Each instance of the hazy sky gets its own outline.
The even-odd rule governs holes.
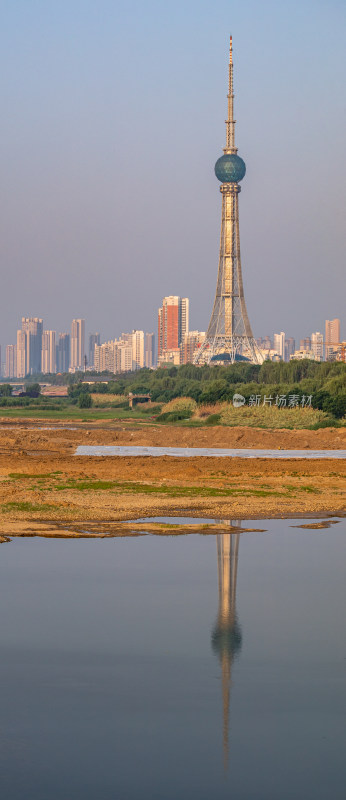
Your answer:
[[[344,0],[301,0],[274,1],[178,0],[169,4],[155,0],[2,0],[0,7],[1,135],[2,164],[0,226],[1,291],[0,344],[13,341],[22,315],[43,316],[46,329],[69,330],[72,317],[86,317],[86,332],[98,330],[105,339],[135,327],[156,331],[157,309],[164,295],[177,294],[190,297],[190,326],[205,330],[212,308],[217,275],[221,198],[213,167],[224,147],[229,33],[234,34],[236,142],[248,168],[240,197],[240,230],[245,296],[255,337],[282,330],[297,338],[323,328],[325,318],[342,317],[345,306],[345,230],[346,6]]]

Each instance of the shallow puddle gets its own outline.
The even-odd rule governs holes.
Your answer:
[[[314,450],[308,449],[304,450],[236,449],[210,448],[166,447],[126,446],[117,446],[103,445],[97,446],[79,445],[74,454],[80,456],[116,456],[137,457],[141,456],[160,457],[164,456],[179,457],[217,457],[283,459],[346,459],[346,450]]]

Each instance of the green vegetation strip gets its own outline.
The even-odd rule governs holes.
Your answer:
[[[59,480],[60,472],[42,474],[10,473],[8,477],[15,482],[20,480],[37,481],[37,485],[30,486],[29,490],[69,492],[67,491],[88,492],[108,491],[117,493],[136,494],[161,494],[172,497],[223,497],[234,496],[271,497],[275,496],[279,497],[290,496],[295,493],[304,492],[318,494],[321,490],[311,485],[296,485],[288,484],[284,485],[282,490],[271,488],[269,484],[263,484],[258,488],[233,486],[227,487],[195,486],[169,486],[165,484],[157,485],[126,481],[78,479],[52,484],[52,480]],[[23,508],[18,510],[48,510],[55,507],[42,504],[34,507],[32,503],[27,503],[28,508]],[[17,504],[8,503],[2,506],[3,509],[17,508]],[[49,485],[42,485],[49,481]]]
[[[36,512],[51,511],[55,510],[59,508],[59,506],[55,505],[41,503],[39,504],[34,504],[30,502],[24,501],[11,501],[13,502],[8,502],[1,505],[1,511],[6,513],[7,512],[15,511],[32,512]]]
[[[275,490],[269,488],[268,490],[260,489],[232,487],[182,486],[155,485],[130,482],[103,481],[71,481],[65,484],[58,484],[53,488],[57,491],[116,491],[134,494],[165,494],[166,496],[177,497],[185,496],[190,497],[198,496],[203,497],[223,497],[239,495],[246,496],[255,496],[259,497],[276,496],[281,497],[285,495],[285,492]],[[286,492],[304,491],[318,494],[319,490],[311,486],[286,486]]]
[[[55,472],[53,473],[46,473],[42,474],[38,473],[36,474],[22,473],[9,473],[9,478],[13,480],[45,480],[49,478],[54,477],[59,473]]]

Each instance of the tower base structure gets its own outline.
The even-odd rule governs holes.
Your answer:
[[[264,355],[258,346],[256,340],[252,337],[218,335],[212,338],[207,335],[194,359],[194,363],[198,365],[211,364],[221,364],[225,365],[241,362],[248,362],[260,365],[265,359]]]

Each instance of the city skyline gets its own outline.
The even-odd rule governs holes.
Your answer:
[[[133,328],[131,333],[122,333],[104,341],[99,332],[86,332],[85,318],[71,320],[70,333],[44,329],[43,318],[22,317],[21,329],[17,329],[16,343],[10,343],[0,348],[0,377],[22,379],[33,374],[49,374],[90,370],[101,372],[107,370],[111,372],[134,371],[143,367],[154,368],[164,365],[176,365],[195,362],[206,336],[206,331],[189,330],[189,299],[176,296],[164,297],[158,312],[157,347],[155,333]],[[314,331],[304,338],[297,340],[283,331],[257,338],[256,343],[264,359],[288,361],[292,359],[333,360],[345,360],[346,339],[342,335],[340,320],[335,318],[324,322],[325,336],[319,331]]]
[[[246,0],[239,9],[224,2],[205,6],[176,4],[174,10],[159,16],[151,0],[144,9],[138,6],[135,22],[127,13],[118,18],[113,3],[101,1],[103,16],[86,3],[82,13],[62,1],[56,14],[29,1],[24,8],[8,7],[3,21],[1,58],[6,81],[3,94],[4,118],[2,140],[4,159],[0,247],[3,299],[0,329],[1,344],[15,341],[14,316],[46,316],[51,330],[68,330],[72,317],[88,319],[91,331],[99,329],[101,307],[104,338],[113,336],[115,317],[120,331],[136,327],[152,331],[158,299],[169,292],[191,298],[193,328],[205,330],[209,315],[220,226],[212,165],[219,142],[219,115],[223,100],[224,59],[230,30],[236,43],[239,140],[247,162],[246,192],[242,198],[241,231],[245,295],[255,338],[270,330],[293,330],[298,341],[309,330],[321,330],[321,318],[342,317],[345,251],[342,210],[345,198],[342,91],[345,69],[343,30],[346,9],[339,4],[292,3],[288,12],[270,1],[259,6]],[[146,192],[136,228],[132,236],[131,211],[134,182]],[[170,189],[162,202],[162,186],[167,178]],[[332,146],[333,161],[319,154]],[[139,113],[142,123],[138,138],[136,121]],[[136,103],[131,103],[141,74]],[[165,118],[165,137],[158,135]],[[167,151],[174,170],[168,168]],[[79,48],[71,46],[76,35]]]

